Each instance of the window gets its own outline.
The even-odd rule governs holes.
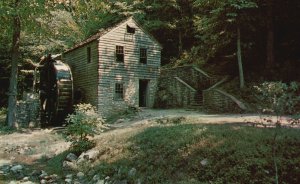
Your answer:
[[[145,48],[140,48],[140,63],[147,64],[147,49]]]
[[[124,62],[124,47],[122,46],[116,46],[116,61],[119,62]]]
[[[129,25],[126,26],[127,32],[127,33],[134,34],[135,32],[135,28],[134,27],[130,27]]]
[[[120,100],[124,99],[124,97],[123,84],[121,83],[116,83],[115,86],[115,100]]]
[[[87,63],[90,63],[91,61],[91,47],[87,47]]]

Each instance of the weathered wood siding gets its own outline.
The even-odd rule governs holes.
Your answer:
[[[152,38],[139,27],[133,19],[129,19],[122,23],[101,37],[98,44],[99,52],[99,62],[98,71],[99,75],[98,92],[98,109],[104,114],[113,113],[127,107],[128,105],[133,106],[139,106],[139,80],[142,79],[149,80],[148,91],[148,108],[153,106],[157,85],[157,79],[159,75],[159,69],[161,61],[161,48]],[[124,93],[125,95],[124,100],[118,101],[114,100],[115,84],[116,82],[124,83]],[[116,62],[115,54],[117,45],[124,47],[124,63],[120,63]],[[126,41],[125,39],[126,27],[127,25],[136,28],[132,41]],[[140,48],[147,48],[147,64],[143,64],[139,62],[139,54]]]
[[[78,90],[79,88],[82,90],[83,94],[83,99],[85,103],[89,103],[97,107],[98,103],[97,92],[98,94],[98,41],[96,40],[86,45],[66,53],[63,56],[64,61],[69,64],[70,67],[72,71],[74,83],[74,91]],[[89,64],[87,60],[88,59],[87,54],[87,47],[91,47],[91,61]]]

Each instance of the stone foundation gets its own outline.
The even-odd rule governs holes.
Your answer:
[[[39,127],[40,125],[40,116],[39,118],[40,110],[40,104],[39,95],[37,94],[29,93],[25,93],[23,96],[23,100],[17,101],[16,111],[16,115],[18,126],[19,127]]]

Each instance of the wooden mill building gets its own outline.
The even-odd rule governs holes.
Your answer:
[[[160,69],[161,59],[161,45],[147,32],[141,27],[133,17],[131,17],[108,29],[102,30],[67,51],[63,55],[63,60],[68,63],[72,71],[74,83],[75,99],[82,95],[83,102],[92,104],[98,108],[99,113],[106,117],[110,116],[123,110],[129,106],[142,107],[153,107]]]

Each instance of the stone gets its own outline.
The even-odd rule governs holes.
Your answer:
[[[85,174],[82,172],[78,172],[77,175],[76,175],[79,180],[82,180],[84,178]]]
[[[92,180],[95,181],[101,180],[100,179],[100,175],[96,174],[97,175],[94,175]]]
[[[71,174],[69,174],[65,176],[66,180],[68,177],[68,179],[72,179],[73,177],[73,175]]]
[[[122,119],[118,119],[115,123],[115,124],[119,124],[124,122],[126,120]]]
[[[76,164],[74,162],[64,161],[63,164],[63,168],[67,170],[76,170],[77,168]]]
[[[134,177],[136,174],[137,170],[134,168],[132,168],[128,173],[129,178],[130,177]]]
[[[66,156],[66,160],[72,162],[77,160],[78,158],[75,154],[71,153],[70,153]]]
[[[10,171],[12,171],[14,173],[21,172],[19,171],[23,170],[23,166],[21,165],[16,165],[12,167],[11,167]]]
[[[71,184],[72,183],[72,179],[68,178],[66,180],[65,178],[65,183],[67,184]]]
[[[40,182],[40,184],[46,184],[47,183],[45,179],[42,179]]]
[[[32,171],[33,172],[29,175],[36,177],[34,176],[38,176],[42,174],[42,171],[39,171],[36,170]]]
[[[50,178],[57,180],[59,178],[57,174],[54,174],[50,175]]]
[[[40,175],[39,176],[40,179],[47,179],[45,178],[49,175],[44,171],[42,170]]]
[[[29,181],[29,177],[25,177],[21,180],[25,181]]]
[[[10,181],[9,184],[18,184],[18,182],[16,181]]]
[[[204,159],[200,162],[202,166],[206,166],[208,163],[208,159]]]
[[[105,184],[105,181],[103,180],[99,180],[94,184]]]
[[[97,150],[89,150],[89,151],[82,153],[79,157],[77,161],[77,163],[81,163],[81,162],[89,160],[91,161],[95,161],[99,154],[99,151]]]

